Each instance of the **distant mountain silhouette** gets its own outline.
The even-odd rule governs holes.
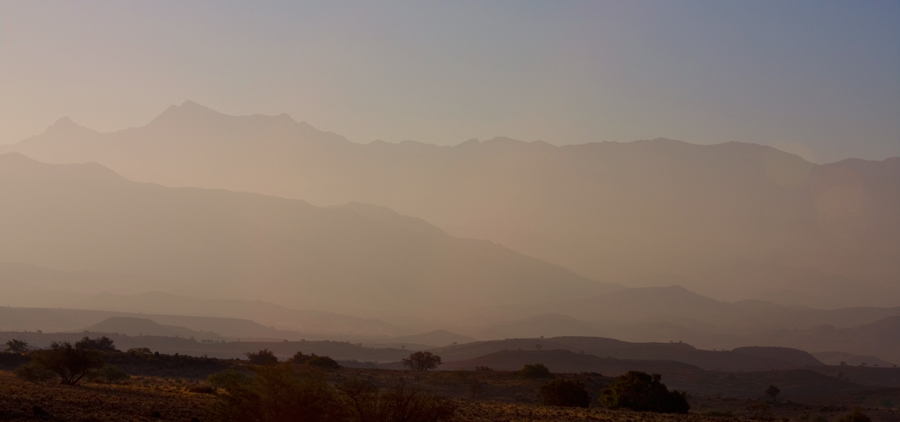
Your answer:
[[[487,239],[518,251],[563,266],[592,279],[642,285],[660,274],[672,274],[681,282],[661,281],[662,285],[677,284],[722,300],[761,298],[785,304],[821,307],[900,306],[900,157],[877,162],[852,159],[818,166],[771,147],[733,142],[704,146],[664,139],[617,143],[594,143],[557,147],[541,142],[526,143],[506,138],[466,142],[450,148],[413,142],[354,144],[335,134],[319,131],[288,116],[227,116],[191,102],[171,107],[144,127],[100,134],[63,119],[45,132],[4,149],[53,163],[99,162],[132,180],[175,186],[219,188],[303,199],[318,205],[335,205],[355,201],[387,207],[400,213],[419,217],[456,236]]]
[[[175,315],[231,317],[251,320],[267,326],[275,326],[282,330],[288,330],[311,334],[324,334],[340,336],[352,335],[363,336],[393,336],[405,333],[401,328],[376,319],[364,319],[315,310],[296,310],[261,301],[250,301],[219,299],[200,299],[157,292],[148,292],[134,295],[117,295],[106,293],[93,296],[83,300],[69,302],[69,308],[88,309]]]
[[[60,270],[133,274],[178,286],[177,294],[249,300],[262,300],[297,309],[325,309],[335,312],[361,314],[369,310],[429,316],[455,316],[469,307],[536,303],[602,293],[619,287],[583,278],[561,267],[532,258],[487,241],[458,239],[435,229],[425,230],[421,221],[386,211],[355,211],[358,206],[319,208],[306,202],[246,193],[193,188],[172,188],[129,181],[98,164],[46,165],[16,153],[0,155],[0,201],[3,205],[3,217],[0,221],[0,261],[30,263]]]
[[[279,340],[288,339],[297,340],[309,337],[305,334],[297,332],[277,330],[246,319],[174,315],[161,315],[91,310],[56,308],[21,308],[0,306],[0,331],[42,331],[47,333],[62,332],[81,332],[86,328],[109,319],[123,317],[127,320],[146,319],[163,326],[179,327],[197,332],[212,332],[231,339],[258,339]],[[114,330],[110,332],[122,332]]]
[[[206,340],[219,341],[224,340],[220,335],[210,332],[203,332],[191,330],[187,328],[177,326],[161,325],[149,319],[144,318],[122,317],[110,317],[98,323],[85,328],[84,331],[103,333],[115,333],[133,336],[157,336],[191,338],[198,340]]]
[[[843,352],[828,351],[826,352],[818,352],[813,354],[817,359],[828,365],[840,365],[842,362],[847,365],[856,366],[860,366],[864,364],[868,366],[889,367],[893,367],[897,364],[883,360],[873,356],[867,356],[859,355]]]

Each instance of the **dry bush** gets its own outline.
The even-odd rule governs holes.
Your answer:
[[[253,376],[248,376],[237,371],[229,371],[221,376],[212,376],[210,381],[224,389],[224,394],[218,394],[218,399],[211,412],[214,420],[226,422],[275,422],[300,420],[314,422],[346,421],[344,408],[335,391],[323,380],[308,373],[300,372],[291,362],[272,365],[253,367]]]
[[[580,407],[584,408],[589,407],[591,400],[590,396],[586,389],[584,384],[578,381],[570,380],[555,380],[540,387],[541,404],[546,405],[568,407]]]
[[[355,379],[349,379],[340,388],[349,409],[350,420],[361,422],[436,422],[450,420],[453,416],[457,407],[453,402],[439,395],[408,387],[404,382],[390,389],[379,389],[373,384],[366,381]]]
[[[529,364],[525,365],[522,369],[518,371],[518,377],[526,379],[532,379],[551,378],[552,375],[548,368],[542,363],[538,363],[534,364]]]
[[[669,391],[665,385],[660,382],[661,376],[657,374],[649,375],[643,372],[635,371],[630,371],[626,375],[620,376],[616,382],[612,384],[601,392],[600,401],[606,406],[613,409],[624,408],[640,411],[650,411],[664,413],[688,413],[689,407],[685,393],[675,390]]]

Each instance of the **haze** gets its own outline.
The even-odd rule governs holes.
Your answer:
[[[671,360],[702,370],[759,371],[851,362],[900,363],[900,25],[898,2],[447,2],[419,3],[3,2],[0,12],[0,341],[27,330],[39,346],[80,332],[114,333],[123,344],[185,354],[243,357],[242,340],[269,344],[283,358],[300,339],[353,341],[338,357],[347,361],[395,363],[412,349],[443,352],[450,368],[498,367],[511,368],[532,357],[511,352],[546,336],[558,369],[607,373],[605,358],[641,360],[651,370],[672,371]]]

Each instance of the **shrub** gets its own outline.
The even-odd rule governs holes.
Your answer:
[[[313,355],[304,363],[308,366],[328,370],[337,370],[341,368],[341,366],[338,362],[331,358],[327,356],[317,356]]]
[[[346,412],[336,392],[322,379],[299,372],[293,364],[282,363],[271,365],[254,367],[255,376],[235,376],[236,370],[222,377],[225,381],[221,384],[228,394],[217,395],[218,399],[212,409],[212,416],[216,421],[239,421],[274,422],[300,420],[312,422],[325,422],[346,420]]]
[[[402,364],[415,371],[425,371],[437,368],[437,366],[442,364],[441,357],[428,351],[419,351],[411,354],[408,358],[402,359]]]
[[[545,405],[569,407],[580,407],[584,408],[589,407],[591,399],[583,383],[572,380],[556,380],[543,385],[540,390],[541,403]]]
[[[518,371],[518,375],[520,378],[531,379],[552,378],[552,375],[548,368],[542,363],[537,363],[532,365],[526,364],[522,369]]]
[[[864,413],[860,407],[854,407],[851,413],[849,413],[838,418],[836,422],[871,422],[871,419]]]
[[[227,370],[210,375],[207,380],[213,387],[225,389],[236,389],[241,385],[249,383],[250,377],[248,374],[229,367]]]
[[[301,351],[297,351],[290,360],[292,362],[299,365],[305,364],[307,361],[316,356],[315,354],[309,355],[304,355]]]
[[[649,375],[643,372],[635,371],[630,371],[601,392],[600,401],[609,408],[626,408],[641,411],[649,411],[665,413],[688,413],[689,407],[685,393],[674,390],[670,392],[665,385],[660,382],[661,377],[659,374]]]
[[[251,352],[245,353],[251,363],[257,365],[273,365],[278,363],[278,359],[273,352],[267,349],[263,349],[255,353]]]
[[[339,390],[343,393],[343,398],[351,420],[363,422],[390,421],[423,422],[436,422],[451,419],[457,406],[451,401],[439,395],[409,388],[403,382],[393,388],[381,390],[369,382],[356,379],[350,379],[340,386]]]
[[[106,382],[115,383],[131,378],[126,372],[115,366],[111,365],[105,365],[100,368],[92,370],[88,373],[87,377],[93,380],[105,381]]]
[[[74,347],[68,342],[59,343],[54,341],[49,349],[39,350],[32,353],[32,363],[36,366],[55,373],[61,378],[61,384],[75,385],[92,370],[101,368],[103,364],[98,352],[94,350]]]
[[[31,363],[27,363],[14,370],[14,374],[21,379],[31,382],[44,382],[57,377],[56,373],[52,372],[41,366]]]
[[[15,339],[12,339],[6,342],[7,347],[7,351],[13,353],[22,354],[26,353],[29,349],[29,345],[27,342]]]
[[[75,343],[75,349],[105,352],[109,352],[116,351],[112,340],[105,336],[92,339],[86,336],[79,341]]]

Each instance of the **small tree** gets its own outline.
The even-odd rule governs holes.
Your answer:
[[[583,383],[572,380],[556,380],[543,385],[540,389],[541,403],[545,405],[569,407],[580,407],[585,408],[590,406],[590,396]]]
[[[37,367],[56,373],[61,379],[61,383],[67,385],[75,385],[86,375],[93,370],[102,368],[104,364],[96,350],[73,347],[70,343],[66,342],[61,343],[53,342],[49,349],[39,350],[32,353],[32,363]]]
[[[257,365],[273,365],[278,363],[278,359],[273,352],[267,349],[263,349],[255,353],[251,352],[245,353],[251,363]]]
[[[665,413],[688,413],[689,407],[685,393],[675,390],[669,391],[665,385],[660,382],[661,376],[657,374],[650,375],[639,371],[631,371],[620,377],[616,381],[601,392],[600,401],[609,408],[626,408],[639,411],[649,411]]]
[[[518,376],[521,378],[530,379],[551,378],[552,376],[551,372],[544,364],[540,363],[532,364],[526,364],[522,369],[518,371]]]
[[[6,342],[7,347],[7,351],[12,353],[23,354],[27,352],[29,348],[29,344],[23,340],[12,339]]]
[[[437,368],[437,366],[442,364],[441,357],[428,351],[419,351],[411,354],[408,358],[402,359],[402,364],[415,371],[425,371]]]
[[[777,401],[777,397],[780,393],[781,391],[778,387],[774,385],[770,385],[764,392],[765,394],[771,398],[773,402]]]

